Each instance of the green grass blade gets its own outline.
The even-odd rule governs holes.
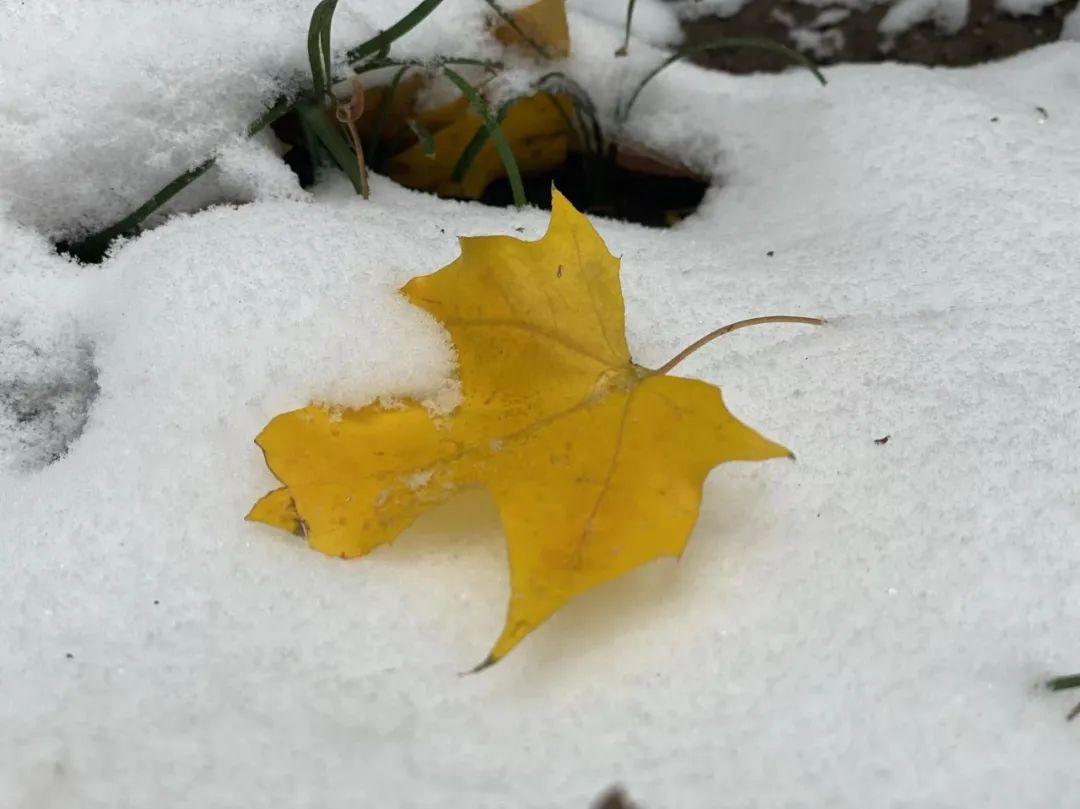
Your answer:
[[[71,247],[69,252],[84,261],[100,261],[112,240],[122,235],[131,235],[137,232],[141,223],[151,214],[216,163],[216,155],[178,176],[140,207],[118,222],[82,240]],[[348,59],[353,62],[388,50],[391,43],[410,31],[438,7],[444,0],[424,0],[389,28],[347,52]],[[265,112],[248,126],[248,135],[252,136],[268,126],[294,107],[294,101],[284,100]],[[312,64],[314,81],[325,65],[320,52],[319,61]],[[309,28],[309,59],[312,52],[311,26]],[[322,8],[328,0],[323,0],[316,8],[312,16]],[[316,37],[316,53],[321,49],[320,40]],[[322,90],[326,89],[327,75]]]
[[[533,86],[541,89],[550,94],[553,90],[564,93],[570,97],[575,107],[575,115],[581,122],[582,143],[591,152],[600,155],[604,147],[604,137],[595,106],[588,92],[578,83],[564,73],[556,71],[540,77]],[[547,89],[552,85],[556,86],[552,89]],[[585,120],[589,125],[585,126]]]
[[[591,154],[599,155],[603,142],[594,105],[587,92],[578,84],[560,72],[553,72],[544,75],[532,85],[549,100],[566,125],[568,131],[577,135],[585,150]],[[451,173],[451,181],[460,182],[488,140],[489,132],[486,127],[480,127],[460,155]],[[553,91],[544,89],[542,85],[552,83],[552,79],[557,79],[559,86],[558,91],[567,93],[574,105],[577,116],[586,118],[591,122],[591,126],[576,126],[558,102]],[[497,122],[501,124],[512,105],[531,96],[518,96],[503,104],[496,116]],[[591,133],[595,138],[595,145],[590,137]]]
[[[404,75],[412,66],[403,64],[396,72],[387,86],[376,118],[373,124],[368,146],[366,152],[368,161],[371,166],[377,165],[376,158],[382,135],[383,130],[389,117],[390,110],[399,84]]]
[[[464,149],[455,164],[451,172],[451,181],[460,182],[478,156],[480,151],[489,139],[489,130],[485,125],[478,129]],[[511,101],[503,105],[495,116],[496,121],[500,126],[505,117],[510,105],[518,99],[512,99]]]
[[[116,223],[83,239],[68,248],[67,252],[83,262],[96,263],[102,260],[110,244],[118,237],[134,235],[143,221],[160,207],[215,165],[217,157],[213,156],[175,178],[134,211]],[[247,132],[249,137],[264,129],[292,108],[292,101],[284,99],[268,109],[249,125]]]
[[[505,67],[502,62],[468,57],[440,57],[430,60],[379,58],[354,66],[353,73],[359,75],[387,67],[411,67],[424,70],[431,74],[440,71],[446,65],[479,66],[493,73]]]
[[[298,113],[297,116],[301,132],[303,147],[307,152],[311,163],[313,182],[317,182],[323,161],[323,154],[320,148],[320,142],[312,129],[307,123],[306,118]]]
[[[338,0],[322,0],[315,7],[312,13],[309,25],[307,43],[309,62],[313,83],[313,91],[316,97],[321,97],[326,93],[330,80],[329,32],[332,17]]]
[[[347,52],[347,58],[350,63],[358,62],[371,55],[388,52],[391,44],[402,36],[410,31],[437,8],[444,0],[422,0],[418,5],[387,29]]]
[[[543,87],[544,85],[555,84],[560,88],[577,95],[582,99],[583,103],[587,104],[591,112],[595,113],[595,106],[588,92],[584,89],[582,85],[563,72],[559,71],[552,71],[541,76],[533,82],[533,87]]]
[[[307,48],[314,93],[320,97],[325,93],[326,85],[325,76],[323,72],[320,50],[319,30],[323,6],[323,2],[319,2],[313,10],[309,24],[307,40]]]
[[[134,235],[139,229],[141,222],[152,213],[212,167],[217,162],[215,157],[207,160],[180,175],[159,191],[152,198],[126,217],[115,224],[84,239],[68,248],[67,252],[81,261],[88,263],[98,263],[103,259],[111,243],[118,237]]]
[[[679,50],[646,75],[637,86],[618,117],[623,121],[627,119],[630,111],[644,87],[663,70],[673,63],[704,52],[737,48],[754,48],[773,52],[782,55],[807,68],[818,80],[823,85],[827,84],[826,79],[812,60],[797,51],[769,39],[749,37],[718,38],[706,43],[688,46]]]
[[[631,33],[632,21],[636,0],[628,0],[627,9],[624,40],[622,46],[614,52],[616,56],[623,56],[627,55]]]
[[[327,90],[332,82],[332,61],[331,38],[331,30],[333,18],[338,0],[329,0],[324,12],[324,21],[320,33],[320,45],[322,54],[324,73],[327,85]]]
[[[1080,673],[1074,675],[1064,676],[1051,679],[1046,684],[1050,690],[1057,691],[1075,688],[1080,688]]]
[[[294,102],[284,97],[271,107],[267,109],[249,125],[246,131],[248,137],[252,137],[280,118],[292,109]]]
[[[358,194],[363,194],[363,184],[358,165],[356,154],[341,133],[340,129],[329,119],[321,102],[301,104],[297,106],[297,111],[305,125],[330,155],[334,161],[349,178]]]
[[[483,120],[506,171],[511,188],[515,206],[520,208],[526,204],[525,194],[519,169],[511,148],[498,123],[492,115],[490,108],[475,87],[449,67],[443,67],[444,73],[459,89],[475,111]]]
[[[550,59],[551,55],[546,48],[523,30],[511,14],[501,7],[497,0],[485,0],[488,6],[515,32],[540,55],[546,59]]]

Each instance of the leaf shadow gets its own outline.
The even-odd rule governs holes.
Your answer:
[[[697,642],[695,628],[713,621],[716,613],[725,609],[732,591],[731,582],[738,577],[748,555],[754,553],[762,490],[754,473],[730,476],[714,475],[706,485],[703,510],[681,559],[659,559],[577,597],[533,633],[501,666],[516,656],[524,677],[512,687],[548,691],[560,681],[618,681],[627,674],[655,675],[670,670],[673,655]]]
[[[440,555],[478,554],[491,560],[505,564],[506,557],[499,514],[495,502],[484,489],[477,488],[458,493],[448,500],[423,514],[391,544],[377,549],[371,557],[410,563]]]
[[[526,639],[505,660],[477,677],[494,680],[498,689],[549,691],[553,684],[563,680],[597,679],[616,682],[630,667],[646,675],[668,670],[673,650],[695,641],[693,627],[724,607],[730,587],[724,585],[738,575],[744,555],[753,552],[755,516],[760,509],[762,482],[752,474],[713,475],[706,484],[703,510],[682,559],[660,559],[578,596]],[[393,544],[379,549],[368,558],[423,583],[422,591],[408,596],[409,606],[446,625],[465,671],[482,658],[502,627],[509,591],[509,573],[501,523],[495,502],[484,490],[474,490],[460,494],[421,517]]]
[[[752,551],[752,545],[738,540],[753,513],[753,496],[749,501],[742,487],[717,484],[708,486],[708,496],[716,505],[703,511],[681,558],[661,558],[577,597],[530,637],[527,663],[541,681],[566,677],[578,678],[583,674],[616,680],[632,668],[644,674],[662,671],[670,665],[672,652],[693,642],[694,627],[727,602],[725,582],[738,574],[740,556]]]
[[[402,608],[416,615],[449,645],[448,653],[461,659],[461,670],[469,668],[484,657],[502,626],[509,590],[509,566],[499,513],[493,500],[483,488],[460,493],[422,515],[391,544],[378,548],[364,560],[369,564],[383,569],[372,574],[376,576],[391,573],[401,581]]]

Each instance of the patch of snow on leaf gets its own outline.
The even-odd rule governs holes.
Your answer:
[[[425,470],[408,476],[405,480],[406,486],[412,491],[418,491],[427,485],[433,476],[433,470]]]

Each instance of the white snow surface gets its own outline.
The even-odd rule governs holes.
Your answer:
[[[632,20],[632,35],[652,44],[664,46],[677,45],[683,37],[676,8],[663,0],[636,0]],[[627,0],[567,0],[566,6],[569,11],[583,14],[607,23],[612,27],[625,29],[627,9]]]
[[[29,4],[3,0],[0,4],[0,182],[14,218],[54,238],[73,238],[110,224],[147,199],[170,179],[228,143],[282,93],[294,90],[309,71],[305,37],[314,0],[84,0],[43,0]],[[425,58],[436,54],[496,57],[497,49],[482,32],[490,10],[481,0],[446,2],[395,46],[395,56]],[[337,54],[388,27],[416,4],[415,0],[341,0],[334,18],[333,43]],[[169,210],[192,210],[213,201],[246,198],[244,177],[233,178],[227,167],[179,196]]]
[[[1015,16],[1030,15],[1036,15],[1042,12],[1046,8],[1055,4],[1055,0],[997,0],[996,6],[1001,11]]]
[[[931,22],[941,31],[952,34],[960,30],[967,20],[969,5],[968,0],[898,0],[891,4],[879,23],[878,29],[887,41],[922,23]]]
[[[275,484],[251,439],[273,415],[318,399],[349,405],[398,394],[452,398],[453,350],[437,324],[394,293],[404,281],[454,259],[458,234],[541,235],[548,214],[437,200],[374,177],[372,200],[358,200],[337,177],[301,195],[262,151],[237,146],[230,159],[256,202],[177,216],[119,247],[102,266],[81,268],[57,256],[45,240],[73,221],[103,221],[244,124],[262,96],[224,83],[245,72],[248,82],[302,58],[286,49],[307,21],[247,32],[251,8],[206,6],[201,20],[158,29],[142,4],[5,8],[47,42],[61,26],[77,52],[96,36],[106,60],[143,59],[128,85],[105,87],[107,69],[86,65],[87,91],[108,109],[75,98],[51,138],[40,140],[63,69],[36,61],[23,75],[39,97],[2,78],[0,149],[0,509],[5,524],[0,588],[0,807],[186,807],[584,807],[614,781],[647,807],[959,807],[1070,806],[1079,785],[1080,734],[1063,717],[1077,697],[1040,688],[1047,676],[1077,671],[1080,622],[1080,352],[1075,348],[1080,309],[1080,107],[1080,45],[1062,42],[984,68],[948,71],[891,65],[829,68],[827,89],[803,73],[737,78],[676,64],[644,91],[625,133],[649,147],[686,158],[718,179],[699,210],[670,232],[595,220],[622,267],[629,339],[637,361],[655,367],[713,326],[763,313],[826,315],[827,327],[769,326],[728,336],[689,359],[679,371],[720,384],[734,413],[795,451],[799,461],[723,465],[708,478],[700,521],[682,560],[658,562],[575,600],[493,669],[458,677],[484,656],[504,617],[508,578],[497,513],[484,495],[468,495],[425,517],[394,545],[349,563],[312,553],[298,540],[241,519],[252,502]],[[177,63],[162,45],[163,74],[212,107],[184,134],[163,131],[170,104],[155,105],[137,144],[123,130],[72,155],[73,131],[105,136],[145,99],[157,39],[231,32],[247,42],[227,64]],[[622,29],[574,15],[575,56],[563,67],[597,93],[605,109],[661,56],[642,42],[614,61]],[[433,18],[416,45],[435,53],[454,28]],[[61,200],[63,165],[86,185]],[[62,458],[52,440],[79,434]],[[142,34],[120,37],[125,13]]]
[[[1064,20],[1061,35],[1061,40],[1074,41],[1080,41],[1080,7],[1074,8]]]
[[[721,17],[735,16],[750,0],[676,0],[673,5],[676,12],[681,19],[692,20],[707,16],[714,15]]]

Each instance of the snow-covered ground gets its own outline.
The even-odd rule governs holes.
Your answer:
[[[0,468],[0,806],[583,807],[613,781],[646,807],[1069,807],[1080,789],[1080,728],[1063,720],[1075,698],[1039,687],[1048,676],[1080,670],[1080,348],[1080,43],[1064,42],[978,69],[950,71],[891,65],[830,68],[825,89],[801,72],[741,79],[676,65],[641,94],[626,135],[713,172],[719,181],[697,213],[669,232],[597,220],[611,251],[622,256],[630,342],[639,363],[656,366],[716,324],[771,313],[826,315],[828,327],[769,326],[723,338],[679,369],[721,385],[732,412],[797,452],[798,462],[722,466],[710,476],[700,522],[682,562],[659,562],[576,600],[492,670],[459,678],[483,656],[502,621],[508,579],[497,514],[483,495],[464,497],[420,522],[394,546],[345,564],[242,517],[273,481],[251,439],[273,415],[315,399],[357,404],[383,393],[437,393],[453,374],[453,354],[436,324],[394,294],[403,281],[449,262],[460,234],[541,234],[548,214],[437,200],[376,177],[370,202],[333,177],[306,194],[274,158],[270,139],[229,146],[229,160],[178,208],[221,197],[255,201],[176,217],[120,247],[102,266],[80,267],[56,255],[46,240],[107,223],[241,129],[276,89],[303,71],[308,2],[136,3],[5,4],[0,32]],[[608,109],[662,54],[638,40],[620,61],[618,18],[597,10],[571,15],[575,54],[566,66]],[[402,43],[402,53],[487,52],[480,2],[448,2]],[[400,17],[412,0],[342,4],[334,40],[351,44]]]

